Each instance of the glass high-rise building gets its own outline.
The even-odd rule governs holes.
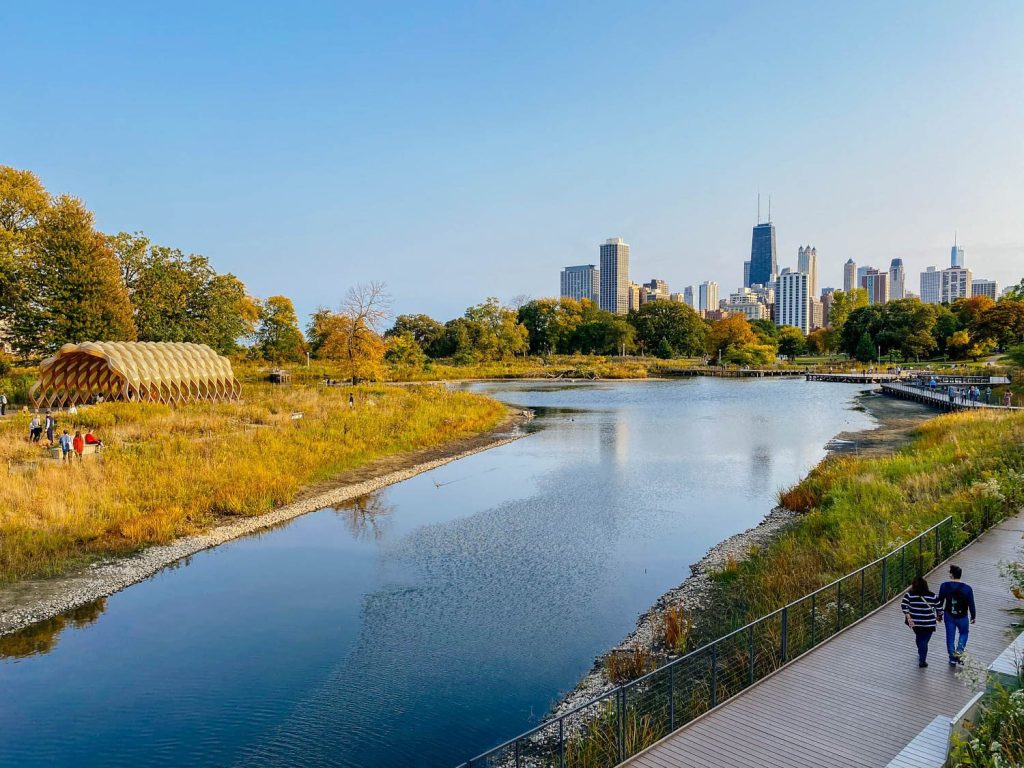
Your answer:
[[[889,272],[889,296],[890,300],[904,299],[905,294],[905,272],[902,258],[895,258],[891,260]]]
[[[768,287],[774,283],[777,275],[776,234],[773,223],[769,222],[765,223],[760,223],[753,228],[749,277],[749,285],[761,284]]]
[[[628,272],[629,246],[622,238],[609,238],[600,247],[600,308],[615,314],[628,314],[630,300],[630,284]]]
[[[595,265],[566,266],[561,273],[560,280],[560,297],[578,300],[587,299],[595,303],[599,302],[600,288],[599,271]]]

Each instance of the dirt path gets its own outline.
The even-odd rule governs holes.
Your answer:
[[[260,516],[241,518],[225,518],[225,522],[201,534],[180,539],[169,544],[150,547],[132,556],[100,561],[57,578],[26,580],[0,588],[0,636],[16,631],[103,598],[151,576],[166,566],[200,551],[290,520],[302,514],[343,503],[476,453],[514,441],[526,435],[521,426],[532,417],[531,413],[511,409],[505,419],[492,430],[435,447],[382,458],[340,475],[330,481],[304,489],[293,502]]]

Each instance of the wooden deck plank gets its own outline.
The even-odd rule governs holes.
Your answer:
[[[904,749],[910,765],[925,759],[927,753],[910,744],[939,716],[952,716],[972,695],[946,663],[944,630],[940,624],[931,642],[928,669],[918,669],[913,635],[903,626],[898,597],[876,613],[824,643],[781,670],[674,733],[625,764],[629,768],[732,768],[885,766]],[[964,567],[965,581],[973,585],[978,603],[978,623],[972,626],[967,650],[975,661],[987,667],[1010,643],[1008,611],[1016,605],[999,571],[999,563],[1018,553],[1024,531],[1024,514],[1020,514],[987,533],[950,560]],[[927,574],[934,589],[946,577],[947,563]]]

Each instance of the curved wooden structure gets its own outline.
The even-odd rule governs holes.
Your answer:
[[[204,400],[230,400],[239,398],[241,388],[234,375],[229,361],[206,345],[174,342],[86,342],[64,345],[56,355],[43,361],[40,366],[40,376],[30,393],[35,406],[61,407],[86,403],[96,395],[115,400],[137,400],[175,404]]]

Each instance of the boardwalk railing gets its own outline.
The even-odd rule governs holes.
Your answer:
[[[897,397],[936,406],[945,410],[1021,410],[1017,407],[1004,405],[999,402],[986,402],[983,393],[978,400],[973,400],[959,389],[951,398],[948,393],[947,387],[937,387],[934,391],[927,385],[888,382],[881,385],[881,392]],[[995,401],[1002,398],[994,397]]]
[[[519,736],[462,764],[459,768],[611,768],[782,667],[881,606],[905,589],[915,575],[925,573],[951,555],[961,542],[950,516],[887,554],[856,571],[667,664],[630,683],[621,685],[586,703],[549,720]]]

